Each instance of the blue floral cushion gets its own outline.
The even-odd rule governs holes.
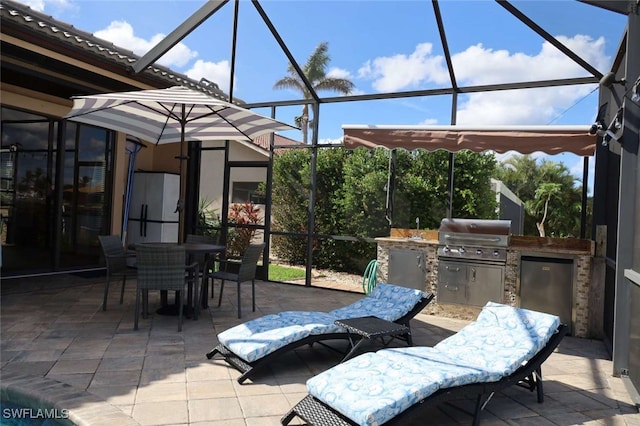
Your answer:
[[[334,320],[374,315],[389,321],[395,321],[406,314],[425,296],[423,292],[417,290],[382,283],[377,285],[370,295],[350,305],[329,312],[297,311],[288,311],[277,314],[268,315],[249,321],[226,330],[218,335],[218,340],[232,352],[246,361],[253,362],[289,344],[313,335],[345,332],[344,328],[334,325]]]
[[[535,354],[548,342],[560,323],[557,316],[497,304],[489,302],[475,322],[471,323],[454,335],[444,340],[432,348],[420,347],[385,349],[372,354],[364,354],[326,371],[310,379],[307,383],[308,392],[361,425],[377,425],[382,424],[439,389],[480,382],[494,382],[512,373]]]
[[[353,318],[367,316],[375,316],[390,321],[395,321],[407,314],[422,298],[426,297],[424,292],[415,289],[389,284],[379,283],[370,294],[370,295],[348,306],[328,312],[338,319]]]
[[[430,348],[419,348],[425,350],[424,354],[407,355],[389,350],[382,350],[375,353],[365,353],[315,376],[307,381],[308,392],[360,425],[375,426],[386,422],[441,388],[460,385],[479,380],[475,377],[481,375],[481,371],[475,368],[455,365]]]
[[[312,334],[319,334],[343,332],[342,328],[334,324],[335,318],[323,312],[293,311],[288,311],[277,314],[267,315],[238,325],[218,334],[218,340],[232,352],[248,362],[252,362],[272,352],[293,342],[303,339]]]
[[[534,353],[538,351],[546,344],[550,337],[560,324],[560,320],[557,316],[521,308],[517,308],[493,302],[488,302],[483,308],[476,321],[491,323],[508,330],[512,334],[523,333],[536,348]]]

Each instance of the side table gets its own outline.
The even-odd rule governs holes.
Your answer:
[[[354,318],[337,320],[333,323],[346,329],[351,347],[351,349],[343,359],[342,363],[352,357],[359,347],[366,341],[371,341],[379,337],[385,346],[394,338],[402,335],[406,335],[410,333],[410,329],[406,326],[389,321],[373,316],[367,316]],[[352,335],[353,335],[361,336],[355,344]],[[385,336],[391,336],[389,342],[384,342]]]

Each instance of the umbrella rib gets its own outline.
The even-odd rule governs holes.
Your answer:
[[[158,145],[168,125],[170,119],[173,119],[180,123],[182,120],[180,116],[174,113],[174,108],[180,104],[174,102],[172,108],[168,108],[164,103],[160,102],[156,102],[160,108],[156,109],[149,105],[144,103],[138,103],[140,106],[153,112],[160,113],[166,117],[161,129],[155,142]],[[161,108],[166,112],[162,113]]]

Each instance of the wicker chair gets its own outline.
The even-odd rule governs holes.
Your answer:
[[[202,291],[200,297],[202,298],[208,285],[212,273],[215,269],[216,257],[215,255],[201,254],[190,256],[190,260],[196,262],[200,265],[201,289]],[[219,244],[217,235],[213,236],[208,236],[192,234],[187,234],[185,242],[188,243],[196,243],[217,245]],[[211,282],[211,299],[214,295],[214,281],[212,277]],[[207,301],[203,301],[204,304]]]
[[[122,285],[120,297],[120,304],[123,304],[124,291],[127,277],[135,277],[136,273],[136,267],[128,266],[127,261],[128,258],[135,258],[135,254],[128,255],[123,246],[120,237],[116,235],[102,235],[98,237],[102,250],[103,255],[105,259],[107,271],[104,293],[104,298],[102,308],[104,312],[106,310],[108,294],[111,278],[116,277],[122,279]]]
[[[251,281],[252,289],[252,308],[255,313],[255,278],[258,261],[263,252],[266,245],[265,243],[258,244],[250,244],[244,253],[240,261],[238,274],[225,271],[212,272],[211,276],[214,280],[216,278],[221,280],[221,284],[218,303],[219,307],[221,304],[225,281],[235,281],[237,284],[237,294],[238,318],[241,318],[241,295],[240,286],[242,282]]]
[[[138,269],[134,329],[138,330],[138,324],[140,304],[140,295],[144,292],[143,309],[143,319],[148,316],[148,290],[175,291],[178,308],[178,331],[182,330],[183,305],[185,284],[194,285],[193,315],[196,320],[199,309],[198,304],[199,267],[197,262],[186,266],[186,254],[184,246],[172,244],[152,243],[152,244],[139,244],[136,249],[138,258],[137,265]]]

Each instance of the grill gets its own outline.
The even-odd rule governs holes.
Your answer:
[[[504,280],[507,251],[509,244],[510,226],[511,222],[507,220],[444,219],[439,227],[439,243],[437,252],[439,261],[438,276],[438,302],[476,306],[483,306],[488,301],[503,303]]]

